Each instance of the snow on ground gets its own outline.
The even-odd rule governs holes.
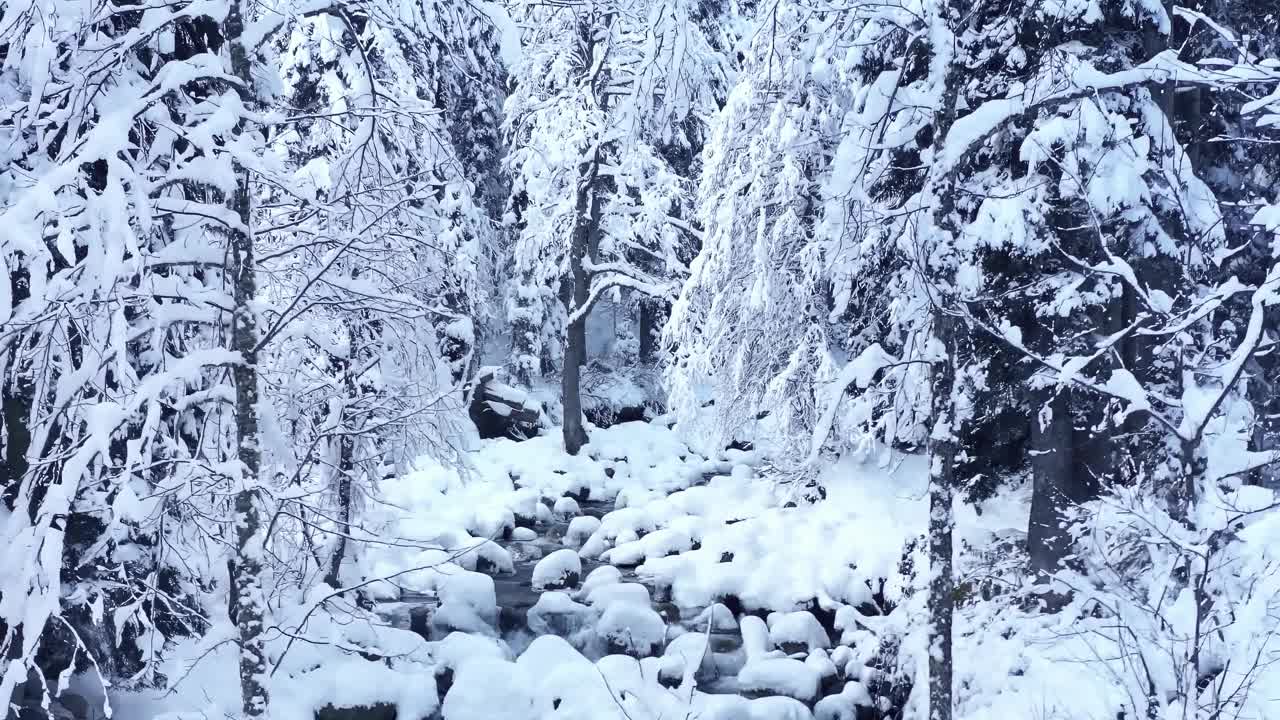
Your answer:
[[[486,441],[470,455],[471,467],[459,469],[424,460],[415,471],[382,482],[365,525],[377,534],[430,543],[455,555],[450,561],[466,569],[475,569],[477,562],[505,563],[504,552],[490,541],[515,528],[549,516],[548,502],[562,515],[577,514],[577,501],[564,502],[566,494],[595,501],[615,499],[620,492],[641,490],[640,498],[689,486],[720,466],[694,455],[669,429],[644,423],[630,423],[593,431],[591,444],[575,457],[563,453],[559,435],[542,436],[518,443],[507,439]],[[392,576],[414,567],[433,565],[433,556],[407,557],[404,547],[382,546],[371,548],[359,573],[362,579]],[[585,539],[595,532],[594,519],[576,518],[569,534]],[[396,577],[398,583],[413,583],[413,578]]]
[[[343,569],[348,582],[366,582],[388,601],[408,591],[438,598],[432,641],[355,613],[341,620],[317,611],[303,632],[330,645],[296,642],[270,685],[284,706],[272,720],[310,720],[318,706],[390,702],[402,708],[401,717],[426,717],[439,710],[444,720],[524,719],[647,720],[664,717],[734,720],[855,719],[895,670],[917,686],[906,717],[920,718],[926,651],[921,580],[925,562],[919,542],[928,512],[923,459],[897,457],[891,465],[845,459],[824,472],[827,499],[811,505],[785,506],[786,495],[747,466],[750,454],[705,460],[691,453],[673,430],[661,424],[630,423],[592,432],[592,443],[578,458],[562,454],[557,437],[482,442],[467,473],[424,462],[418,471],[384,482],[368,511],[365,532],[398,541],[366,546],[362,560]],[[1021,609],[1012,599],[961,603],[956,647],[957,719],[1058,718],[1111,720],[1132,705],[1132,661],[1101,660],[1125,655],[1107,628],[1115,622],[1075,607],[1052,616]],[[512,554],[493,539],[542,539],[550,523],[570,517],[560,550],[538,562],[533,584],[556,588],[540,594],[526,616],[535,639],[518,655],[495,633],[499,611],[491,574],[511,570]],[[239,702],[233,659],[222,627],[181,655],[189,662],[214,646],[197,671],[174,666],[185,685],[162,707],[215,716]],[[1016,489],[978,507],[958,506],[956,539],[961,571],[981,577],[980,560],[1025,529],[1027,497]],[[653,588],[668,595],[691,625],[672,625],[655,611]],[[278,624],[296,634],[315,596],[279,612]],[[718,682],[772,696],[757,699],[701,693]],[[434,681],[445,668],[454,675],[440,708]],[[576,514],[603,500],[612,501],[602,518]],[[716,651],[722,632],[740,638],[736,650]],[[268,647],[276,660],[289,639],[281,634]],[[1266,667],[1252,680],[1275,685],[1274,671]],[[337,648],[390,657],[374,662]],[[137,708],[138,697],[124,696],[120,707]],[[917,565],[914,575],[899,572],[904,560]],[[1240,717],[1274,717],[1254,707]],[[1261,543],[1278,533],[1256,528]]]
[[[622,566],[636,565],[638,575],[671,585],[677,605],[700,608],[733,596],[747,609],[791,611],[807,607],[813,601],[828,609],[872,603],[883,579],[895,577],[906,546],[922,532],[927,511],[924,464],[920,458],[907,458],[892,472],[848,460],[831,469],[825,478],[828,500],[810,506],[784,507],[771,481],[745,473],[715,476],[706,484],[648,498],[607,515],[579,552]],[[959,508],[958,540],[982,547],[998,532],[1025,526],[1025,517],[1008,508],[1006,504],[988,503],[980,517],[971,509]]]

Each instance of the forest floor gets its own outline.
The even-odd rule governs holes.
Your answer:
[[[836,463],[824,472],[825,499],[807,503],[761,474],[761,457],[732,449],[710,459],[699,456],[662,424],[629,423],[592,431],[590,445],[576,458],[562,453],[558,435],[481,442],[465,470],[424,462],[412,473],[386,481],[365,504],[365,529],[382,543],[365,545],[343,575],[376,604],[355,608],[323,585],[280,603],[269,651],[275,665],[272,720],[378,720],[382,718],[648,720],[663,718],[856,719],[891,716],[920,702],[924,664],[899,658],[925,658],[922,580],[910,565],[924,566],[921,544],[927,514],[926,469],[921,457],[893,455]],[[1118,667],[1101,661],[1113,648],[1074,617],[1042,614],[1002,597],[997,584],[1017,585],[1027,494],[1016,488],[980,505],[957,504],[957,544],[964,592],[956,637],[958,717],[969,719],[1113,718],[1130,703],[1121,683],[1107,679]],[[240,703],[228,623],[173,654],[168,672],[174,693],[118,695],[116,719],[220,717]]]

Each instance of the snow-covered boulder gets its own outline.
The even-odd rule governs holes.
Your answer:
[[[838,673],[837,667],[824,650],[820,649],[815,649],[808,654],[804,659],[805,664],[819,672],[824,682],[836,677]]]
[[[594,664],[564,639],[553,635],[543,635],[534,639],[516,661],[518,667],[531,677],[544,675],[553,668],[569,668],[594,674]]]
[[[771,640],[787,654],[810,651],[819,648],[824,649],[830,647],[830,639],[821,624],[810,612],[803,611],[795,612],[776,612],[768,614],[767,623]]]
[[[437,582],[436,591],[440,604],[431,620],[433,626],[444,633],[454,631],[492,633],[498,618],[495,587],[492,578],[482,573],[456,569],[442,575]]]
[[[540,501],[539,493],[534,488],[522,487],[517,489],[510,494],[508,502],[514,514],[514,522],[517,527],[524,527],[531,528],[537,523],[539,506],[545,508]]]
[[[514,513],[506,505],[493,502],[481,503],[474,511],[469,529],[478,537],[492,539],[497,539],[512,531],[515,526]]]
[[[712,632],[719,632],[732,631],[738,629],[738,623],[733,614],[724,604],[716,603],[709,606],[699,613],[693,622],[694,627],[705,630],[709,623]]]
[[[650,593],[647,587],[638,583],[612,583],[601,585],[590,590],[586,597],[588,604],[601,610],[605,609],[614,603],[627,603],[644,607],[649,607],[651,603]]]
[[[562,518],[569,518],[577,516],[581,514],[580,508],[576,500],[572,497],[564,496],[556,499],[553,509],[554,514]]]
[[[526,563],[531,562],[535,562],[543,557],[544,554],[542,549],[537,543],[533,542],[522,541],[511,543],[508,548],[514,562]]]
[[[748,658],[762,658],[768,656],[773,648],[768,628],[764,620],[752,615],[746,615],[740,619],[740,629],[743,640],[743,648]]]
[[[857,720],[861,717],[869,714],[868,710],[874,705],[868,690],[860,683],[855,681],[851,681],[846,683],[842,691],[838,694],[828,696],[820,700],[815,707],[815,720]]]
[[[494,660],[509,660],[508,653],[498,641],[492,638],[460,632],[450,634],[443,639],[428,644],[431,656],[440,666],[455,671],[465,662],[478,658],[486,658]]]
[[[596,628],[597,634],[604,643],[607,651],[612,654],[621,654],[641,658],[659,654],[662,650],[666,634],[666,627],[661,617],[651,608],[646,605],[638,605],[627,602],[615,602],[604,609]]]
[[[526,682],[513,663],[482,656],[465,662],[455,671],[453,682],[445,698],[441,709],[443,720],[528,720],[538,715],[535,708],[536,690]]]
[[[676,683],[682,680],[687,671],[692,671],[696,680],[701,683],[708,682],[716,678],[716,666],[710,650],[707,636],[702,633],[686,633],[670,640],[663,653],[660,676],[664,681]]]
[[[748,702],[748,720],[812,720],[813,716],[808,707],[802,703],[789,697],[776,696],[756,699]]]
[[[574,601],[567,595],[561,592],[544,592],[535,604],[528,612],[528,629],[537,635],[553,635],[569,639],[586,627],[594,615],[591,608]]]
[[[798,660],[787,658],[764,658],[760,659],[750,659],[738,674],[738,685],[744,691],[773,695],[781,695],[805,702],[811,702],[817,697],[821,681],[821,674],[815,669]]]
[[[538,537],[537,532],[529,528],[523,527],[513,529],[512,534],[512,539],[517,541],[528,542],[535,541]]]
[[[552,552],[538,562],[533,570],[532,581],[533,588],[539,590],[553,590],[570,588],[578,584],[581,577],[582,567],[581,561],[577,553],[567,548]]]
[[[601,523],[598,518],[588,515],[584,515],[573,518],[570,522],[563,539],[563,543],[569,547],[581,547],[599,528]]]
[[[577,598],[581,601],[585,601],[596,588],[608,585],[621,583],[622,575],[621,571],[612,566],[605,565],[593,569],[584,580],[577,594]]]

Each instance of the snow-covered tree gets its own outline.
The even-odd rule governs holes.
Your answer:
[[[678,0],[658,2],[517,5],[513,13],[525,32],[523,55],[506,108],[517,232],[513,247],[513,284],[508,314],[512,324],[515,376],[529,384],[550,361],[561,361],[565,444],[574,453],[587,441],[582,425],[579,373],[585,358],[585,321],[593,306],[604,294],[625,291],[661,298],[673,296],[693,230],[680,216],[689,180],[674,171],[659,148],[692,144],[700,122],[710,111],[724,76],[722,61],[693,19],[694,4]],[[565,339],[563,359],[555,352],[562,332]]]
[[[332,576],[348,502],[329,499],[314,506],[323,516],[280,521],[291,482],[309,488],[332,467],[375,467],[450,442],[438,412],[474,362],[476,318],[484,313],[490,219],[477,204],[438,104],[452,52],[478,65],[493,55],[491,18],[474,8],[434,5],[411,17],[379,2],[320,8],[285,3],[248,9],[241,3],[180,3],[159,8],[58,3],[3,5],[3,129],[6,151],[0,202],[3,215],[0,365],[4,405],[4,585],[0,590],[0,644],[9,660],[0,687],[5,698],[30,669],[53,675],[120,658],[119,671],[154,682],[156,664],[174,633],[201,634],[215,609],[228,606],[239,630],[245,717],[267,714],[265,632],[274,580]],[[320,528],[329,557],[280,553],[307,531]],[[318,372],[299,374],[293,396],[279,390],[286,359]],[[289,435],[270,409],[299,407],[307,421]],[[332,402],[317,409],[317,383]],[[212,598],[229,590],[229,604]]]

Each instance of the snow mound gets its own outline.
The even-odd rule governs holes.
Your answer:
[[[596,633],[605,644],[608,652],[612,654],[621,654],[639,658],[660,654],[666,635],[666,627],[661,617],[651,608],[646,605],[638,605],[627,602],[616,602],[607,606],[602,613],[597,624]]]
[[[574,601],[567,595],[561,592],[543,592],[535,604],[528,612],[528,628],[537,635],[553,635],[565,638],[573,637],[584,629],[595,615],[591,608]]]
[[[587,602],[592,606],[603,610],[616,603],[627,603],[643,607],[648,607],[652,604],[648,587],[638,583],[615,583],[601,585],[591,590],[587,597]]]
[[[863,685],[856,681],[848,681],[840,693],[823,698],[815,705],[814,712],[815,720],[858,720],[859,708],[872,706],[872,699],[869,693]]]
[[[585,515],[573,518],[570,522],[563,539],[565,545],[571,547],[579,547],[598,530],[601,524],[599,518]]]
[[[538,696],[532,684],[528,682],[513,663],[482,656],[464,663],[455,673],[452,685],[447,694],[441,707],[443,720],[526,720],[537,716],[535,709]]]
[[[818,671],[801,661],[788,658],[763,658],[761,659],[749,659],[738,675],[739,686],[744,690],[785,696],[804,702],[811,702],[817,697],[822,677]]]
[[[570,549],[561,549],[553,552],[538,561],[534,568],[532,578],[532,587],[537,590],[551,590],[569,588],[578,584],[582,573],[582,563],[577,553]]]
[[[785,649],[789,646],[800,646],[803,650],[824,649],[830,647],[830,639],[825,630],[812,613],[805,611],[786,613],[775,612],[768,615],[767,624],[772,641]]]

